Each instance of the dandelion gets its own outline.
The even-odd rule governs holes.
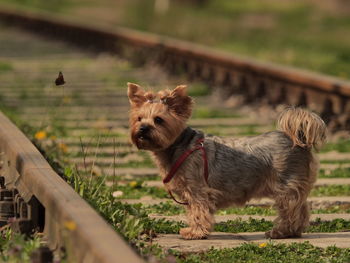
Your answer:
[[[71,231],[74,231],[76,228],[77,227],[75,222],[70,220],[68,222],[67,220],[64,224],[65,228],[66,228]]]
[[[138,185],[139,184],[135,181],[131,181],[130,183],[129,181],[129,186],[133,188],[136,188]]]
[[[39,131],[37,132],[36,132],[34,136],[36,138],[34,139],[41,140],[42,140],[46,138],[47,137],[47,133],[44,131]]]
[[[50,139],[54,141],[58,138],[57,137],[53,135],[49,137],[51,138]]]
[[[261,243],[259,244],[259,248],[263,248],[267,246],[267,244],[265,241],[264,243]]]

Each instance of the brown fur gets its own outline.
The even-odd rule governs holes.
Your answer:
[[[162,178],[166,176],[174,163],[187,149],[193,148],[198,138],[205,137],[204,145],[208,159],[209,178],[207,184],[203,175],[204,170],[202,157],[199,151],[193,153],[181,166],[174,177],[165,187],[175,193],[184,201],[188,202],[187,213],[189,227],[179,230],[184,239],[196,239],[205,238],[210,232],[214,223],[213,213],[218,209],[234,205],[239,206],[243,205],[252,198],[268,197],[275,200],[275,206],[278,211],[278,216],[271,231],[266,232],[267,238],[276,238],[299,237],[308,225],[309,219],[309,209],[306,199],[316,179],[318,167],[318,163],[311,148],[319,149],[325,139],[326,127],[322,120],[315,114],[300,108],[291,108],[282,113],[278,121],[279,131],[270,132],[257,136],[236,139],[205,135],[201,132],[187,127],[186,123],[191,115],[193,102],[191,98],[187,95],[185,86],[180,86],[171,91],[167,90],[162,91],[157,94],[150,92],[146,93],[141,87],[135,84],[128,83],[128,94],[131,106],[130,117],[130,128],[132,142],[140,149],[150,150],[153,154]]]

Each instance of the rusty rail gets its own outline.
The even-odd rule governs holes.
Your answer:
[[[70,18],[61,18],[46,14],[20,11],[0,8],[0,21],[34,31],[35,32],[70,41],[82,47],[90,47],[100,50],[113,52],[135,59],[139,62],[152,60],[160,64],[171,73],[186,73],[191,80],[196,79],[204,81],[220,91],[224,98],[233,95],[242,95],[245,103],[260,101],[275,105],[282,103],[293,105],[305,106],[319,113],[332,129],[350,129],[350,82],[333,77],[323,75],[274,64],[260,62],[187,42],[124,28],[107,28],[74,21]]]
[[[68,252],[70,262],[144,262],[136,254],[112,228],[57,174],[53,170],[41,154],[19,129],[13,124],[0,112],[0,157],[1,161],[0,176],[1,192],[0,205],[0,224],[6,224],[9,217],[12,221],[12,227],[19,231],[26,232],[32,229],[37,229],[44,232],[49,247],[54,250],[64,247]]]

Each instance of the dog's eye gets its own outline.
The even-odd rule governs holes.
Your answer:
[[[140,117],[138,117],[138,121],[141,121],[143,119]]]
[[[157,124],[161,124],[165,121],[163,119],[159,117],[155,117],[154,120],[155,123]]]

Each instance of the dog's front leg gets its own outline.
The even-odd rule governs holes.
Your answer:
[[[189,227],[180,229],[180,235],[185,239],[201,239],[206,238],[212,229],[213,223],[214,225],[214,220],[213,213],[210,208],[210,201],[203,199],[201,203],[192,199],[187,207],[187,215]]]

